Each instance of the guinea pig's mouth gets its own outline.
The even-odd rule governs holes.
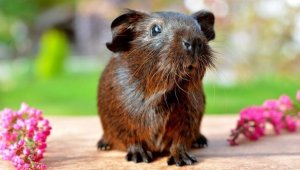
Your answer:
[[[189,81],[196,80],[199,72],[198,68],[193,66],[188,66],[188,67],[183,70],[185,71],[180,72],[182,73],[178,75],[178,79],[179,81],[184,80]]]
[[[186,62],[188,63],[183,64],[182,72],[181,72],[183,77],[187,77],[185,78],[190,79],[198,75],[196,74],[199,73],[201,69],[200,65],[196,60],[195,62],[192,58],[191,61]]]

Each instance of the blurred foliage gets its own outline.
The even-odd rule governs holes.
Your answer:
[[[122,8],[130,8],[138,10],[155,11],[163,10],[180,11],[186,13],[192,13],[184,4],[185,0],[155,0],[151,1],[135,0],[80,0],[80,4],[75,0],[0,0],[0,56],[0,78],[0,109],[6,106],[18,108],[20,103],[24,101],[33,106],[44,109],[46,114],[79,115],[96,115],[96,95],[99,73],[89,73],[82,71],[78,73],[62,72],[64,61],[69,54],[77,55],[76,52],[80,51],[78,44],[97,40],[92,48],[101,48],[100,44],[107,40],[104,35],[108,35],[110,30],[103,30],[111,20],[120,13]],[[193,7],[195,2],[203,2],[209,10],[214,11],[216,18],[216,39],[211,44],[216,53],[218,62],[217,71],[220,75],[225,74],[224,79],[228,77],[229,87],[217,79],[206,84],[205,88],[207,96],[207,113],[235,113],[245,106],[259,104],[267,98],[275,98],[284,93],[293,96],[295,92],[300,86],[299,74],[300,54],[300,8],[287,4],[288,0],[279,1],[275,0],[223,0],[195,0],[190,2]],[[53,21],[55,19],[72,28],[75,36],[71,41],[73,49],[69,45],[64,34],[54,31],[45,32],[39,44],[37,40],[42,32],[54,26]],[[77,28],[70,22],[52,15],[57,7],[70,6],[76,10],[70,12],[70,18],[76,20]],[[85,35],[85,42],[78,42],[77,35],[82,33],[78,28],[83,28],[85,32],[101,32],[102,37],[98,37],[93,34],[89,37]],[[59,74],[50,79],[38,82],[34,75],[44,79]],[[96,16],[101,19],[110,19],[104,22],[93,22]],[[36,52],[38,44],[39,50],[35,62],[31,57]],[[75,68],[79,70],[85,65],[81,64]],[[102,52],[101,59],[105,57],[106,53]],[[38,24],[43,24],[39,31]],[[7,59],[4,63],[2,58]],[[69,65],[75,64],[70,62]],[[46,25],[50,27],[42,27]]]
[[[38,17],[45,12],[50,9],[57,6],[64,5],[75,5],[77,0],[0,0],[0,46],[6,46],[4,47],[14,53],[8,55],[12,55],[25,46],[24,43],[30,43],[32,36],[30,35],[34,29],[35,23]],[[12,56],[0,56],[0,57],[8,58]],[[22,32],[19,35],[18,32]],[[25,50],[30,50],[29,48]]]
[[[229,8],[228,15],[222,18],[218,18],[216,25],[218,30],[217,35],[217,42],[220,36],[223,36],[224,43],[222,42],[223,49],[220,49],[228,65],[235,73],[238,78],[243,78],[248,77],[250,79],[258,74],[266,76],[266,75],[279,74],[283,73],[283,67],[289,67],[289,74],[299,71],[299,68],[292,67],[288,66],[286,61],[291,61],[300,57],[300,43],[296,36],[298,27],[300,20],[300,8],[289,5],[284,1],[268,0],[242,1],[228,0]]]
[[[35,74],[38,78],[43,79],[47,79],[57,75],[63,71],[64,62],[67,56],[69,56],[69,51],[68,42],[66,37],[63,32],[61,32],[57,30],[49,30],[45,32],[44,32],[41,39],[40,46],[40,50],[38,56],[36,57],[35,68]]]
[[[75,0],[0,0],[0,15],[2,15],[11,19],[16,19],[26,21],[31,21],[37,17],[38,17],[38,14],[45,10],[46,10],[60,4],[70,3],[74,3],[77,1]]]

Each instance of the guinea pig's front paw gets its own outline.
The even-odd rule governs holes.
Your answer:
[[[168,158],[168,162],[167,160],[168,165],[172,165],[176,164],[178,166],[191,165],[196,162],[197,162],[197,159],[190,155],[186,152],[184,151],[179,152],[178,154],[172,155]]]
[[[146,151],[141,145],[133,145],[129,147],[128,152],[126,156],[126,160],[128,161],[132,161],[136,163],[142,162],[149,163],[153,160],[153,156],[151,152],[150,151]]]
[[[98,151],[99,150],[110,150],[111,149],[111,145],[102,138],[102,139],[99,140],[97,144]]]
[[[192,146],[192,148],[202,148],[207,147],[208,143],[206,137],[204,135],[200,134],[196,139],[197,140],[193,141]]]

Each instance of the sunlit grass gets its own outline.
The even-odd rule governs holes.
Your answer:
[[[18,108],[20,103],[24,101],[30,105],[38,108],[44,110],[45,114],[54,115],[96,115],[96,96],[99,73],[87,74],[65,74],[55,78],[49,80],[39,81],[34,80],[20,83],[13,89],[8,90],[0,92],[1,97],[0,100],[0,108],[9,107]]]
[[[5,90],[0,88],[0,109],[7,107],[18,108],[21,102],[25,101],[32,106],[44,110],[45,114],[50,115],[97,115],[96,98],[98,81],[100,73],[74,73],[65,74],[49,80],[39,81],[32,79],[24,78],[18,81],[15,87],[6,89]],[[294,97],[297,89],[300,89],[300,81],[292,78],[267,78],[249,82],[239,83],[233,86],[226,87],[209,83],[205,85],[205,89],[207,98],[207,114],[214,114],[237,113],[242,108],[246,106],[260,104],[266,99],[271,98],[276,98],[284,93]]]
[[[289,95],[293,99],[295,99],[297,89],[300,89],[300,80],[292,77],[288,78],[289,77],[271,77],[267,78],[262,78],[255,80],[236,84],[235,86],[226,87],[218,85],[208,84],[205,87],[206,94],[207,98],[207,112],[210,113],[220,114],[221,113],[235,113],[239,112],[241,108],[248,106],[255,105],[261,105],[264,100],[273,98],[275,99],[279,97],[280,95],[285,94]]]

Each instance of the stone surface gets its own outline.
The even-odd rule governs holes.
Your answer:
[[[161,169],[190,169],[213,170],[251,169],[255,170],[264,169],[268,170],[272,169],[277,170],[300,169],[300,133],[285,133],[279,136],[274,135],[272,131],[268,132],[267,136],[262,138],[256,142],[250,142],[243,140],[239,146],[229,147],[226,141],[230,131],[235,125],[237,118],[236,116],[205,116],[203,124],[203,132],[209,140],[209,147],[202,149],[192,150],[191,153],[197,157],[198,161],[195,165],[179,168],[175,166],[167,166],[166,162],[168,158],[164,157],[160,158],[149,164],[143,163],[136,164],[125,160],[125,152],[117,151],[97,151],[96,144],[102,133],[98,117],[51,117],[50,121],[53,127],[53,131],[48,141],[48,147],[44,161],[47,165],[49,170],[97,170],[103,169],[107,170],[122,169],[144,169],[148,170]],[[12,165],[8,162],[0,161],[0,170],[6,170],[13,169]]]

